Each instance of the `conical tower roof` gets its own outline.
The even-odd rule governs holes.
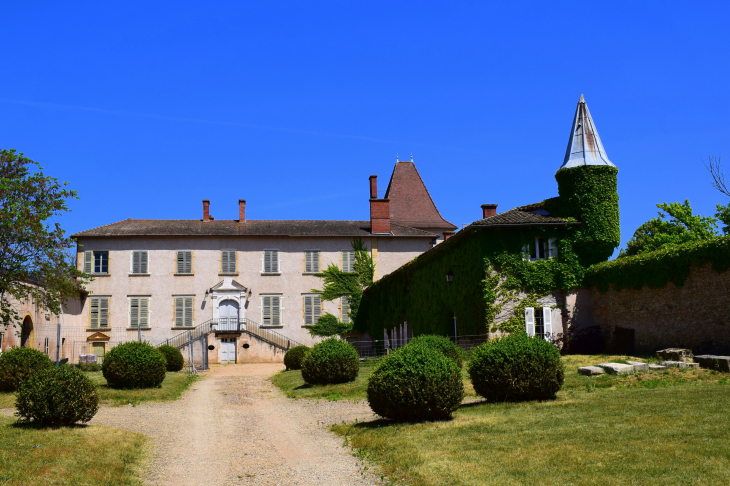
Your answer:
[[[561,168],[569,168],[587,165],[602,165],[615,166],[608,158],[599,136],[583,95],[581,95],[576,111],[564,161]]]

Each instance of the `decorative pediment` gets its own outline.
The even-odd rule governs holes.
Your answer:
[[[111,337],[101,332],[95,332],[95,333],[87,337],[87,341],[109,341]]]
[[[229,277],[226,277],[220,282],[211,288],[212,291],[232,291],[245,292],[248,290],[246,287]]]

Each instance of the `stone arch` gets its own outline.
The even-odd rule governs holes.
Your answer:
[[[26,315],[23,321],[21,328],[21,347],[28,347],[33,348],[34,338],[35,337],[33,321],[30,315]]]

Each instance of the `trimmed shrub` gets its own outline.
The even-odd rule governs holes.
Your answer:
[[[39,371],[31,376],[19,389],[16,402],[17,416],[22,420],[45,426],[52,425],[69,425],[78,422],[89,422],[99,409],[99,397],[92,381],[80,371],[69,366],[64,365],[57,368],[53,367]]]
[[[426,340],[422,342],[412,342],[383,359],[377,366],[369,378],[367,393],[367,399],[373,411],[382,417],[404,421],[415,421],[448,419],[459,406],[464,396],[464,388],[460,369],[454,360],[445,356],[442,352],[430,346]]]
[[[300,345],[292,348],[287,351],[284,357],[284,363],[286,367],[286,370],[300,370],[302,367],[302,362],[307,354],[310,350],[310,348],[304,345]]]
[[[184,358],[181,352],[176,348],[172,346],[168,345],[162,345],[157,348],[163,355],[166,361],[166,371],[175,372],[182,370],[184,363]]]
[[[487,342],[473,350],[468,369],[475,391],[489,401],[513,401],[553,399],[564,383],[564,370],[558,349],[552,344],[539,337],[530,337],[524,333],[513,333],[508,336]]]
[[[16,347],[0,353],[0,391],[6,391],[11,392],[17,390],[33,373],[54,367],[52,361],[44,354],[40,351],[31,348],[21,347]]]
[[[306,355],[301,365],[302,375],[305,381],[310,384],[331,384],[349,382],[355,380],[359,372],[359,356],[353,346],[336,338],[329,338],[314,346]]]
[[[410,345],[420,345],[422,344],[439,351],[447,357],[454,360],[459,368],[462,368],[462,349],[446,337],[438,335],[422,335],[417,337],[416,337],[407,344]]]
[[[106,353],[102,365],[103,376],[111,388],[151,388],[160,386],[165,377],[167,364],[164,356],[159,350],[144,342],[128,342],[116,346]]]

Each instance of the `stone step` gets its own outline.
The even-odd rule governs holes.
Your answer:
[[[641,362],[631,361],[627,361],[629,364],[633,366],[635,371],[649,371],[649,366],[647,363]]]
[[[578,367],[578,372],[579,374],[588,376],[605,374],[605,372],[603,368],[596,366],[587,366],[583,367]]]
[[[664,361],[662,364],[667,367],[691,368],[699,368],[699,363],[690,363],[682,361]]]
[[[654,371],[665,370],[666,368],[666,366],[653,364],[649,364],[648,366],[649,370]]]
[[[603,368],[608,374],[614,374],[612,375],[621,374],[628,374],[634,372],[634,366],[628,364],[608,362],[598,364],[595,366]]]
[[[730,372],[730,356],[703,355],[699,355],[694,358],[700,367],[712,370],[727,372]]]
[[[659,359],[670,361],[675,361],[692,362],[693,358],[693,354],[690,349],[676,348],[670,348],[662,350],[656,352]]]

